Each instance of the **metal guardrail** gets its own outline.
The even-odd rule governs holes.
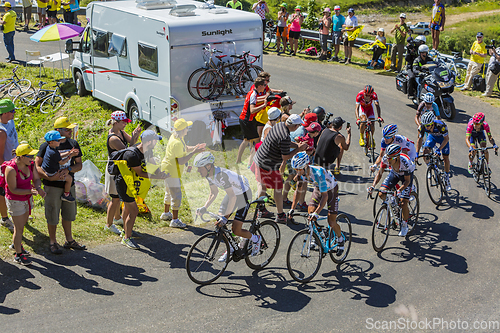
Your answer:
[[[319,31],[315,30],[301,29],[301,36],[305,39],[309,40],[318,41],[319,43]],[[368,43],[372,43],[375,41],[361,38],[357,38],[354,43],[354,46],[358,48]],[[461,60],[456,62],[457,63],[461,63],[468,67],[469,62],[469,59],[462,58]],[[441,53],[439,55],[446,59],[453,60],[453,56]],[[328,39],[328,42],[332,43],[331,34]],[[387,43],[387,46],[388,45],[392,48],[393,43]]]
[[[21,6],[17,6],[12,8],[16,13],[18,17],[22,17],[23,13],[23,7]],[[74,12],[78,15],[86,15],[86,7],[80,7],[79,11]],[[32,6],[32,16],[37,15],[37,6]],[[60,13],[62,16],[63,12],[62,10],[63,9],[59,10],[57,14],[59,15]]]

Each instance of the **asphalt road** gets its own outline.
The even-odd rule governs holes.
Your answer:
[[[27,269],[10,262],[0,262],[0,325],[4,331],[43,332],[58,330],[78,332],[127,331],[223,332],[230,331],[276,332],[299,331],[339,332],[382,331],[385,321],[398,321],[398,328],[421,326],[418,331],[441,330],[446,327],[464,331],[478,325],[488,332],[500,321],[498,279],[500,272],[497,235],[500,230],[495,214],[499,210],[500,190],[495,186],[490,200],[467,172],[467,150],[464,142],[465,124],[474,112],[483,110],[496,138],[500,140],[498,110],[478,100],[454,93],[459,114],[453,122],[448,122],[451,137],[452,187],[449,200],[439,207],[432,205],[425,190],[423,166],[417,172],[420,182],[420,221],[415,234],[407,240],[391,235],[385,251],[377,255],[371,247],[372,201],[366,200],[366,188],[369,183],[368,161],[357,144],[358,134],[354,131],[352,147],[344,156],[340,187],[340,210],[349,216],[353,225],[353,241],[348,261],[337,267],[327,256],[319,273],[311,283],[304,286],[293,281],[286,270],[285,251],[297,228],[280,225],[282,235],[280,250],[268,268],[259,272],[252,271],[242,262],[230,264],[225,274],[214,284],[200,288],[189,280],[184,269],[185,258],[190,246],[206,229],[191,227],[186,231],[159,237],[148,236],[137,240],[143,250],[131,251],[116,243],[77,253],[66,253],[61,256],[34,256],[34,264]],[[354,98],[366,83],[372,84],[379,95],[384,121],[398,123],[400,133],[416,140],[415,110],[403,94],[396,91],[393,77],[344,66],[269,55],[264,57],[264,68],[272,74],[270,86],[284,89],[298,102],[293,110],[320,105],[354,124]],[[500,184],[498,157],[491,156],[492,184]],[[382,129],[376,127],[377,147]]]

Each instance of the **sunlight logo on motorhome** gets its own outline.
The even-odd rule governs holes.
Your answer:
[[[220,35],[225,36],[223,35],[229,34],[233,34],[232,29],[225,29],[225,30],[207,31],[202,31],[202,36]]]

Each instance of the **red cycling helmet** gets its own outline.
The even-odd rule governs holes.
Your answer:
[[[473,123],[483,123],[485,118],[485,117],[484,113],[480,112],[479,112],[475,114],[472,119],[473,119]]]
[[[374,93],[374,88],[370,85],[366,85],[364,88],[364,93],[368,95],[370,95]]]

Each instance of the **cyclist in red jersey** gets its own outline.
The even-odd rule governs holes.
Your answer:
[[[359,142],[360,146],[364,146],[366,144],[364,141],[363,134],[365,130],[366,123],[360,123],[360,121],[375,120],[374,108],[374,104],[377,110],[378,121],[384,122],[381,116],[381,109],[379,104],[378,97],[371,85],[366,85],[362,91],[360,91],[356,97],[356,104],[355,115],[357,120],[356,123],[360,128],[360,138]],[[373,135],[375,131],[375,125],[373,122],[370,124]],[[373,140],[371,144],[375,148],[375,141]]]

